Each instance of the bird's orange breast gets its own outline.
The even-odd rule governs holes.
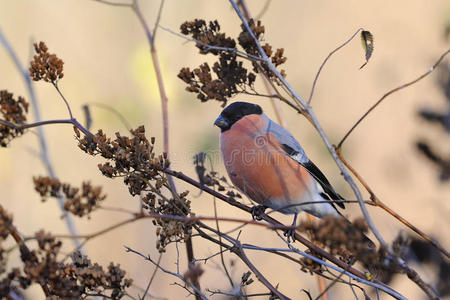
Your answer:
[[[220,145],[225,165],[230,178],[234,185],[256,202],[270,207],[293,204],[304,201],[310,191],[313,179],[306,169],[287,155],[275,137],[271,133],[264,130],[266,126],[264,119],[257,115],[247,115],[237,122],[228,130],[221,134]],[[276,201],[286,203],[272,203]]]

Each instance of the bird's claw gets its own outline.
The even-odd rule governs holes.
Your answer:
[[[291,224],[292,229],[289,229],[284,232],[284,236],[288,237],[286,238],[289,244],[292,237],[292,242],[294,242],[296,241],[295,237],[297,222],[298,213],[295,213],[294,218],[292,225]]]
[[[262,205],[256,205],[258,206],[253,206],[251,209],[252,219],[256,221],[261,221],[263,219],[262,217],[264,214],[266,207]]]
[[[290,243],[292,238],[292,242],[295,242],[296,241],[295,236],[295,229],[289,229],[285,231],[284,230],[284,235],[287,239],[288,243]]]

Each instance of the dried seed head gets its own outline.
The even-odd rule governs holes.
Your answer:
[[[10,141],[14,138],[19,136],[23,134],[24,130],[19,126],[24,124],[26,120],[26,114],[28,111],[28,107],[29,105],[24,98],[19,96],[18,100],[14,99],[13,94],[8,92],[7,90],[0,90],[0,118],[10,124],[4,124],[0,123],[0,147],[6,147]]]
[[[39,81],[42,80],[46,82],[50,82],[56,84],[59,79],[63,78],[63,66],[64,62],[55,55],[57,54],[52,54],[48,53],[48,49],[44,42],[40,41],[39,44],[35,43],[34,47],[36,54],[34,57],[33,61],[30,62],[30,67],[29,69],[31,78],[35,81]]]
[[[102,194],[102,188],[99,186],[95,187],[90,184],[90,182],[83,182],[81,188],[73,187],[67,183],[62,183],[56,178],[44,177],[41,176],[33,178],[35,189],[41,196],[44,202],[47,197],[58,197],[61,192],[64,197],[64,209],[77,216],[82,217],[91,213],[94,209],[98,208],[100,202],[106,198],[106,195]]]
[[[256,77],[255,73],[263,72],[268,78],[272,79],[275,83],[280,84],[275,75],[269,68],[266,63],[258,61],[252,61],[253,73],[248,71],[240,57],[235,49],[236,45],[235,39],[226,38],[224,34],[219,32],[220,26],[217,21],[212,21],[208,24],[205,20],[196,19],[193,21],[186,22],[181,25],[182,33],[202,42],[196,45],[200,50],[201,55],[211,53],[218,56],[218,60],[210,67],[208,63],[204,63],[191,71],[191,68],[182,68],[177,76],[187,84],[186,91],[196,93],[199,100],[205,102],[212,99],[222,102],[223,108],[226,104],[228,99],[237,94],[241,93],[245,93],[249,90],[254,90],[254,84]],[[253,56],[262,57],[255,41],[243,25],[242,30],[238,38],[239,44],[245,52]],[[284,49],[278,49],[273,57],[272,46],[266,43],[263,47],[266,54],[276,66],[283,64],[287,59],[283,55]],[[249,24],[251,29],[259,41],[262,41],[265,29],[260,20],[256,22],[250,19]],[[212,49],[212,47],[224,47],[229,49]],[[281,71],[282,76],[285,76],[284,71]]]

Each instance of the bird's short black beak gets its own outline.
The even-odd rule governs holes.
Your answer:
[[[214,125],[222,129],[225,129],[229,127],[229,124],[228,120],[221,115],[215,120]]]

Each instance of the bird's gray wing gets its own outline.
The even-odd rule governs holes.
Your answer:
[[[303,149],[295,138],[285,129],[276,123],[269,119],[267,127],[267,131],[273,134],[280,143],[285,153],[289,155],[293,159],[303,166],[314,178],[318,182],[322,188],[324,192],[322,195],[324,199],[333,200],[343,200],[343,197],[338,194],[331,185],[326,177],[314,163],[310,161]],[[342,202],[336,202],[337,205],[342,208],[346,208]]]

